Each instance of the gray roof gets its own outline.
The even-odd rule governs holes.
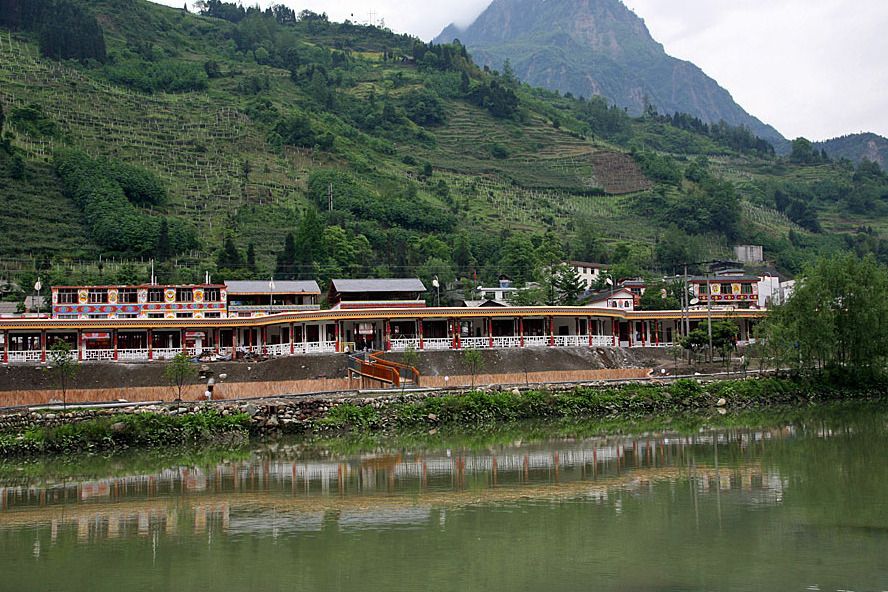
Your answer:
[[[417,278],[391,278],[387,279],[332,279],[332,285],[335,291],[342,293],[394,292],[425,292],[426,288],[422,282]]]
[[[13,315],[17,314],[17,309],[20,303],[14,302],[0,302],[0,315]]]
[[[225,281],[225,285],[228,293],[233,295],[240,294],[270,294],[272,291],[269,284],[269,280],[260,280],[256,281]],[[316,281],[312,280],[306,281],[291,281],[275,280],[273,293],[309,293],[320,294],[320,288]]]

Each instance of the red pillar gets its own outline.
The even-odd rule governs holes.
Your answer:
[[[149,361],[153,360],[153,330],[148,328],[147,337],[148,359]]]
[[[492,318],[488,318],[488,329],[489,347],[493,349],[494,343],[494,342],[492,330]]]
[[[641,339],[642,347],[646,347],[646,340],[648,329],[648,321],[641,321]]]
[[[338,321],[334,324],[334,341],[335,343],[334,348],[337,353],[340,351],[340,325]]]
[[[4,333],[4,343],[3,360],[4,364],[9,362],[9,330]],[[78,334],[79,336],[79,331]]]
[[[180,329],[180,343],[181,351],[187,355],[187,347],[185,331],[184,329]]]
[[[384,351],[390,351],[391,347],[391,343],[390,339],[391,329],[390,322],[387,318],[384,322]]]
[[[113,350],[114,350],[113,357],[114,361],[118,360],[119,355],[118,352],[118,332],[115,328],[112,332]]]
[[[419,341],[419,349],[422,350],[424,349],[424,339],[422,319],[417,319],[417,330]]]
[[[655,334],[654,332],[655,345],[659,347],[660,341],[659,339],[660,335],[660,325],[659,321],[654,321],[654,328]]]
[[[519,317],[519,327],[520,347],[522,347],[523,348],[525,344],[524,339],[524,332],[523,317]]]
[[[44,329],[41,333],[41,362],[46,362],[46,332]]]
[[[553,348],[555,344],[554,333],[554,318],[550,316],[548,317],[549,333],[549,346]]]
[[[238,330],[235,326],[232,329],[232,343],[231,347],[232,351],[232,360],[236,360],[237,350],[237,342]]]
[[[619,344],[619,330],[618,321],[615,317],[612,321],[612,332],[613,344],[616,348]]]
[[[586,325],[588,337],[589,347],[593,347],[592,317],[588,317],[587,320],[587,327]]]
[[[461,320],[456,318],[455,322],[456,348],[461,350]]]
[[[77,330],[76,344],[77,350],[77,360],[82,361],[82,330]]]
[[[295,325],[292,323],[290,323],[290,354],[294,356],[295,350]]]
[[[220,350],[221,334],[221,329],[213,329],[214,345],[214,350],[217,355]]]
[[[259,331],[258,337],[260,341],[261,349],[261,354],[266,354],[267,350],[266,348],[268,339],[267,338],[267,327],[262,327]]]

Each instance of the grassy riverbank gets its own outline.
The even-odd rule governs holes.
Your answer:
[[[222,415],[218,410],[206,409],[196,413],[177,415],[153,413],[118,414],[68,423],[64,423],[65,414],[58,415],[55,419],[62,419],[62,424],[53,426],[33,425],[24,430],[0,434],[0,456],[26,456],[46,454],[96,453],[107,451],[116,451],[134,448],[156,448],[202,444],[242,442],[249,438],[249,416],[245,414]],[[73,419],[76,410],[70,412]]]
[[[888,383],[881,381],[853,382],[826,377],[816,381],[781,378],[761,378],[700,383],[694,380],[681,380],[667,384],[628,384],[611,387],[579,387],[567,390],[491,391],[478,390],[465,393],[425,393],[361,399],[346,396],[338,399],[299,398],[252,404],[220,403],[218,407],[175,408],[91,416],[78,415],[78,410],[60,414],[30,414],[18,428],[0,430],[0,457],[113,452],[138,448],[155,449],[214,444],[228,445],[245,442],[251,436],[265,436],[289,433],[312,437],[413,434],[445,429],[459,429],[468,434],[504,424],[542,420],[573,426],[592,421],[602,430],[609,425],[614,429],[631,422],[661,429],[697,425],[701,418],[719,416],[724,423],[745,412],[778,408],[796,409],[833,401],[886,399]]]
[[[720,409],[724,412],[787,405],[805,406],[813,403],[842,400],[883,398],[888,392],[888,384],[876,382],[850,384],[837,380],[809,381],[775,378],[721,381],[702,384],[694,380],[680,380],[667,385],[647,384],[631,384],[611,388],[593,387],[580,387],[567,391],[478,391],[457,395],[444,395],[380,407],[363,404],[343,404],[333,408],[311,426],[315,432],[334,431],[366,432],[417,428],[421,426],[476,425],[534,419],[559,419],[608,418],[633,419]]]

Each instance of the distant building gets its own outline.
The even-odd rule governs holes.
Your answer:
[[[226,281],[228,316],[233,317],[254,317],[272,314],[320,309],[320,297],[321,291],[316,281],[277,281],[262,280],[264,281]]]
[[[631,311],[635,310],[636,302],[636,296],[629,288],[621,287],[614,290],[608,290],[588,294],[583,298],[584,302],[584,306],[590,307],[607,308],[614,308],[626,311]]]
[[[738,245],[734,247],[735,258],[740,262],[756,264],[764,262],[763,251],[763,247],[760,245]]]
[[[576,272],[585,285],[586,289],[592,289],[599,279],[601,275],[607,271],[603,265],[598,263],[575,261],[569,261],[568,266]]]
[[[408,308],[425,307],[423,296],[427,290],[424,285],[418,278],[392,278],[390,279],[332,279],[328,293],[328,303],[331,308],[344,309],[377,308]]]
[[[689,288],[694,297],[698,299],[700,305],[707,305],[711,302],[715,306],[731,306],[739,308],[757,307],[759,299],[758,293],[759,277],[755,276],[727,273],[708,276],[693,276],[688,279]]]
[[[497,287],[490,287],[478,286],[477,291],[479,292],[481,301],[489,301],[508,302],[511,296],[521,291],[523,289],[512,286],[512,281],[508,276],[502,275],[499,278]]]
[[[202,285],[72,286],[52,287],[52,318],[67,320],[82,319],[201,319],[224,318],[226,314],[226,286],[219,284],[206,284]]]

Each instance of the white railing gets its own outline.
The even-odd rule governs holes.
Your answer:
[[[183,351],[179,348],[154,348],[152,351],[152,356],[154,360],[168,360],[172,359],[177,355]]]
[[[148,349],[120,349],[118,352],[118,360],[139,361],[144,361],[148,360]]]
[[[418,350],[420,341],[418,338],[410,338],[406,339],[391,339],[391,351],[402,352],[411,349]]]
[[[83,351],[83,361],[103,361],[114,360],[114,349],[91,349],[85,348]]]
[[[521,338],[518,336],[503,336],[499,337],[494,337],[494,348],[519,348],[521,345]]]
[[[323,342],[308,342],[304,343],[306,354],[325,353],[335,352],[336,341],[325,341]]]
[[[266,346],[266,353],[270,356],[275,357],[290,356],[290,346],[289,342],[284,344],[280,344],[270,345]]]
[[[42,357],[40,350],[32,350],[28,351],[8,351],[8,359],[10,363],[23,362],[40,362]]]
[[[607,336],[599,335],[597,336],[592,336],[592,347],[613,347],[614,341],[612,336]]]
[[[555,337],[555,347],[587,347],[589,342],[588,336],[576,335],[559,335]]]
[[[526,336],[524,339],[525,347],[545,347],[549,345],[549,336]]]
[[[453,342],[451,338],[428,338],[423,340],[423,349],[426,350],[438,351],[451,349]]]
[[[463,349],[486,349],[490,347],[490,337],[468,337],[460,339],[460,347]]]

